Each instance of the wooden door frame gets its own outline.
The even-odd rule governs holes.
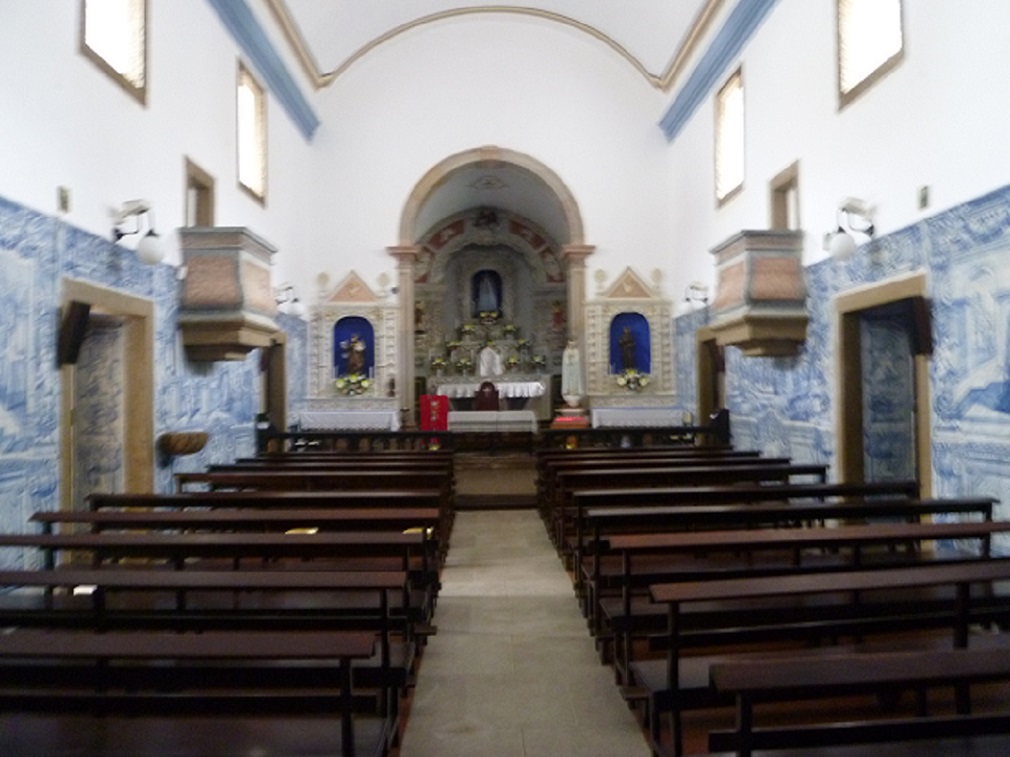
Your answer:
[[[862,371],[860,318],[863,311],[905,299],[926,297],[926,273],[918,272],[839,295],[834,299],[837,319],[837,375],[836,468],[840,481],[862,481],[864,474]],[[931,495],[932,481],[929,367],[927,354],[913,354],[915,404],[915,456],[922,498]]]
[[[74,279],[63,279],[61,311],[65,311],[71,301],[89,304],[93,311],[124,318],[124,350],[127,358],[124,362],[124,491],[128,493],[153,492],[155,476],[154,403],[154,303],[150,300]],[[60,365],[61,398],[60,421],[60,509],[71,510],[73,505],[73,470],[74,462],[73,425],[75,366],[71,364]]]
[[[717,343],[715,331],[710,326],[703,326],[695,331],[696,364],[697,423],[702,424],[717,410],[725,405],[725,369],[722,357],[724,348]],[[718,351],[719,359],[713,354],[713,350]]]

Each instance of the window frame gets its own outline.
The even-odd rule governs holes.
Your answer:
[[[235,100],[236,108],[236,177],[239,188],[259,203],[265,206],[268,186],[267,111],[266,90],[246,64],[239,60],[237,76]],[[255,98],[256,112],[256,123],[259,133],[255,135],[259,146],[256,155],[262,185],[260,190],[245,181],[243,154],[244,144],[243,135],[242,92],[247,83]]]
[[[769,184],[770,196],[770,209],[769,228],[775,230],[788,230],[795,231],[801,229],[799,186],[799,162],[796,161],[776,175]]]
[[[746,113],[744,87],[743,66],[738,66],[727,78],[716,93],[714,115],[714,184],[717,207],[722,207],[743,191],[746,174]],[[739,181],[723,191],[720,185],[720,175],[725,157],[723,149],[723,131],[725,110],[724,106],[726,93],[733,87],[739,88],[740,104],[740,152]]]
[[[142,84],[137,84],[123,72],[119,71],[101,52],[89,43],[87,29],[88,0],[80,0],[79,49],[82,55],[108,76],[128,94],[146,107],[147,102],[149,75],[149,21],[150,5],[149,0],[131,0],[142,5],[141,22],[137,32],[140,37],[139,44],[141,49],[140,62]]]
[[[210,227],[214,226],[215,204],[215,181],[212,175],[203,169],[187,156],[184,164],[185,176],[184,217],[186,227]]]
[[[836,10],[836,80],[840,111],[872,88],[903,61],[906,44],[904,17],[904,0],[894,0],[898,6],[898,25],[899,45],[898,50],[882,60],[858,81],[850,86],[847,90],[843,88],[844,65],[843,54],[844,46],[843,31],[845,26],[843,22],[844,4],[851,0],[835,0]]]

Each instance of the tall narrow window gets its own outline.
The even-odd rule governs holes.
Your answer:
[[[839,94],[842,107],[870,87],[901,60],[903,52],[902,0],[837,0]]]
[[[265,201],[266,183],[266,113],[264,90],[245,67],[240,64],[237,94],[237,124],[238,178],[239,184],[261,202]]]
[[[185,164],[186,195],[185,200],[185,226],[190,227],[210,227],[214,225],[215,198],[214,193],[214,178],[196,164],[187,158]]]
[[[798,163],[794,163],[775,177],[770,183],[771,197],[771,209],[770,228],[776,230],[800,230],[799,205],[799,168]]]
[[[721,203],[727,200],[741,189],[744,181],[744,105],[742,72],[738,69],[729,79],[719,91],[717,96],[715,142],[715,172],[716,198]]]
[[[147,0],[82,0],[81,49],[84,54],[143,104],[146,99]]]

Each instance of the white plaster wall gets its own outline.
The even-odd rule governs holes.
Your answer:
[[[72,208],[65,221],[102,236],[111,235],[110,211],[128,199],[145,198],[152,201],[157,229],[164,237],[172,262],[178,259],[178,241],[174,232],[184,218],[184,159],[188,156],[216,179],[216,220],[219,225],[246,225],[282,250],[303,251],[313,246],[305,239],[305,177],[312,163],[312,149],[275,101],[268,106],[269,169],[267,206],[262,207],[237,188],[235,165],[235,90],[238,49],[207,2],[150,3],[149,84],[147,108],[141,106],[78,52],[80,3],[63,0],[6,0],[0,10],[0,101],[7,104],[0,122],[0,195],[49,214],[56,214],[58,185],[72,190]],[[283,275],[284,256],[278,256],[279,275]]]
[[[5,0],[0,11],[0,101],[8,104],[0,124],[0,195],[47,213],[55,213],[57,186],[70,186],[74,196],[67,222],[104,236],[110,233],[109,211],[126,199],[152,199],[158,228],[165,235],[183,222],[183,160],[187,155],[217,179],[217,224],[248,226],[278,247],[276,280],[294,279],[308,295],[319,270],[339,275],[354,267],[370,281],[395,267],[384,248],[397,242],[399,215],[411,189],[429,168],[450,154],[489,143],[524,152],[550,166],[573,191],[583,215],[587,242],[599,246],[588,266],[614,276],[628,264],[642,272],[665,269],[667,293],[678,299],[689,280],[712,281],[709,249],[738,230],[768,225],[768,179],[798,159],[807,263],[822,259],[821,236],[833,226],[838,199],[853,194],[877,204],[877,226],[883,234],[1007,183],[1010,69],[1003,31],[1010,26],[1010,3],[1000,0],[959,3],[905,0],[906,54],[903,64],[869,93],[839,113],[835,93],[834,0],[780,0],[743,52],[749,134],[745,191],[719,210],[712,192],[712,97],[708,98],[671,145],[656,125],[677,91],[660,94],[604,43],[567,27],[521,16],[469,16],[415,29],[376,48],[327,89],[314,93],[287,49],[279,49],[323,123],[312,143],[306,142],[274,99],[270,98],[268,203],[264,209],[237,189],[234,176],[234,82],[239,51],[206,1],[152,3],[149,105],[141,108],[77,51],[79,3],[66,0]],[[923,212],[915,204],[919,185],[930,185],[933,204]],[[258,0],[251,5],[263,23],[272,21]]]
[[[667,206],[669,179],[663,166],[667,145],[657,125],[665,97],[650,86],[632,67],[603,44],[573,30],[523,17],[459,17],[396,37],[360,60],[319,96],[323,125],[316,140],[319,169],[320,220],[333,244],[311,263],[333,273],[352,266],[371,281],[377,271],[394,268],[384,246],[397,243],[401,211],[414,186],[430,168],[451,154],[485,145],[495,145],[531,155],[554,170],[572,191],[582,212],[587,243],[598,246],[589,268],[605,268],[612,276],[631,263],[644,272],[669,263],[671,231]]]
[[[825,258],[821,237],[834,227],[837,204],[846,196],[860,197],[875,205],[878,233],[888,233],[1008,183],[1010,111],[1005,97],[1010,81],[1005,31],[1010,25],[1010,4],[999,0],[953,3],[930,0],[904,0],[906,41],[904,62],[864,95],[839,112],[836,91],[835,0],[780,0],[740,56],[745,82],[747,145],[745,190],[719,210],[715,207],[712,164],[713,92],[669,148],[668,169],[675,182],[674,196],[677,247],[688,253],[682,275],[712,283],[714,275],[707,251],[742,228],[767,228],[769,216],[769,180],[793,162],[799,160],[801,225],[807,233],[805,260],[809,263]],[[928,184],[932,203],[923,211],[917,207],[918,188]]]

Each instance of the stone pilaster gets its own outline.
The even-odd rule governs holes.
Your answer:
[[[405,428],[410,428],[414,426],[413,410],[417,401],[415,394],[415,373],[414,304],[415,300],[414,281],[414,269],[420,247],[414,245],[387,246],[387,251],[397,260],[397,279],[399,310],[397,322],[397,367],[396,371],[397,383],[396,391],[400,409],[405,411],[402,420]]]

